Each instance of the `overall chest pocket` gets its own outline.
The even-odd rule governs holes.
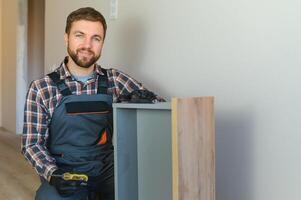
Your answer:
[[[66,113],[69,115],[77,115],[98,114],[107,114],[111,112],[113,107],[106,102],[104,101],[80,101],[78,102],[71,102],[65,103]]]

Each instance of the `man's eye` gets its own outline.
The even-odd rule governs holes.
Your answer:
[[[100,38],[96,37],[92,39],[95,41],[100,42],[102,40]]]
[[[75,36],[75,37],[80,38],[84,37],[82,36],[84,35],[78,34],[76,35]]]

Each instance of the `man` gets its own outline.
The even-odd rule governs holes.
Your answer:
[[[36,199],[40,200],[81,199],[95,199],[97,195],[102,200],[114,200],[114,181],[112,132],[112,102],[117,102],[121,96],[125,96],[134,91],[145,89],[141,84],[126,74],[115,69],[103,69],[96,62],[101,55],[107,28],[106,22],[103,16],[93,8],[87,7],[72,12],[68,17],[64,37],[68,55],[57,69],[43,78],[32,82],[28,91],[25,107],[24,126],[22,141],[22,152],[41,178],[42,183],[36,194]],[[64,177],[66,173],[79,174],[75,179]],[[159,97],[155,96],[154,100],[161,101]],[[84,179],[87,175],[88,180]]]

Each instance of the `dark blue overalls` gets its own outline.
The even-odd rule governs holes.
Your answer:
[[[108,84],[107,71],[103,70],[104,75],[98,75],[98,87],[96,95],[73,95],[63,80],[59,80],[59,75],[55,72],[48,75],[57,86],[62,96],[62,98],[58,106],[56,107],[52,117],[49,129],[49,141],[47,145],[50,153],[56,160],[56,163],[59,168],[69,172],[85,174],[89,176],[88,186],[88,190],[80,191],[72,196],[67,198],[60,197],[55,188],[46,181],[42,181],[42,184],[38,190],[36,196],[36,200],[87,200],[89,194],[97,192],[102,200],[114,200],[114,168],[113,164],[114,160],[112,139],[113,131],[112,125],[113,121],[112,116],[112,96],[107,93]]]

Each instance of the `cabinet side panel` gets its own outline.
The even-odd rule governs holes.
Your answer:
[[[213,97],[199,97],[200,98],[177,99],[177,125],[178,147],[178,160],[179,178],[178,182],[179,196],[179,200],[215,200],[215,147],[214,122]]]
[[[115,152],[114,156],[115,164],[115,194],[116,200],[138,200],[138,192],[137,159],[137,120],[136,109],[120,109],[116,108],[118,109],[114,109],[114,136]]]

